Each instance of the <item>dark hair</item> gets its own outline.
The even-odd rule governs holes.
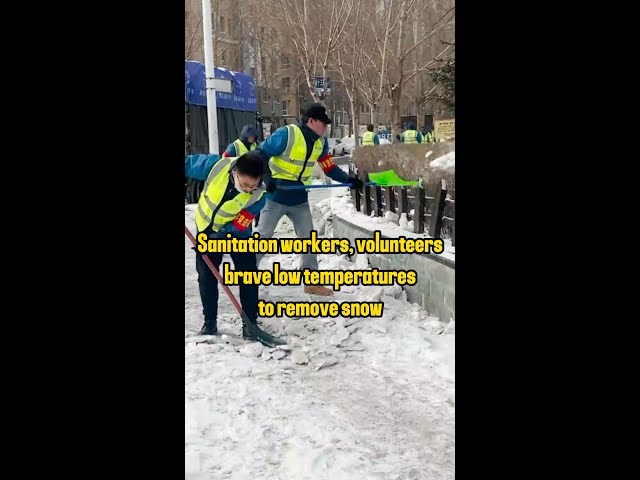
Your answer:
[[[234,168],[238,171],[238,173],[254,178],[261,178],[264,172],[263,155],[257,151],[251,151],[244,154],[238,158]]]
[[[367,130],[372,132],[374,127],[373,128],[373,124],[368,124],[367,126]]]

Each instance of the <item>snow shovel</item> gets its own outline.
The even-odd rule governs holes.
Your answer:
[[[351,186],[349,184],[345,184],[339,183],[340,184],[322,185],[302,185],[282,186],[278,186],[277,189],[286,191],[291,190],[308,189],[331,188],[348,188]],[[378,186],[383,187],[392,187],[413,186],[417,186],[419,182],[408,182],[400,184],[390,184],[371,182],[365,182],[363,186],[374,187]]]
[[[365,186],[396,187],[406,186],[415,187],[419,185],[419,181],[408,181],[404,180],[397,175],[393,169],[375,173],[369,173],[369,178],[371,181],[365,183]],[[280,190],[313,189],[318,188],[336,188],[349,187],[351,185],[339,183],[341,184],[319,185],[304,185],[282,186],[276,187]]]
[[[277,187],[278,190],[292,190],[307,189],[330,188],[341,188],[349,187],[351,186],[348,184],[337,183],[339,184],[323,185],[325,184],[311,185],[302,185],[280,186]],[[364,186],[376,186],[376,184],[372,182],[367,182]]]
[[[220,284],[229,298],[242,319],[243,325],[248,336],[269,347],[275,347],[278,345],[286,345],[285,341],[279,338],[270,335],[261,329],[256,324],[251,323],[239,302],[238,302],[228,286],[226,286],[218,270],[206,254],[202,254],[205,262]],[[196,241],[189,229],[185,226],[185,233],[190,240],[194,247],[196,247]],[[196,251],[196,255],[202,253]]]

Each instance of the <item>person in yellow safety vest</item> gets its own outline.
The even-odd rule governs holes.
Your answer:
[[[417,144],[422,143],[422,134],[416,130],[415,124],[412,122],[408,122],[406,130],[401,134],[401,142],[407,144]]]
[[[373,124],[369,124],[367,127],[367,131],[363,133],[362,142],[362,146],[371,146],[379,144],[379,139],[377,134],[373,130]]]
[[[432,129],[425,127],[423,134],[424,143],[432,143],[434,140],[434,135]]]
[[[233,237],[246,238],[251,236],[251,223],[255,215],[264,207],[266,188],[263,182],[264,164],[262,156],[254,151],[245,154],[237,158],[222,157],[215,161],[208,175],[196,209],[196,224],[198,235],[205,233],[209,239],[227,238],[226,234],[231,233]],[[215,335],[217,331],[218,297],[218,282],[202,257],[206,254],[218,270],[223,258],[223,253],[201,253],[196,250],[196,264],[201,302],[203,307],[204,324],[198,335]],[[240,303],[250,322],[256,324],[258,313],[258,285],[250,285],[240,284]],[[235,252],[230,254],[236,271],[257,271],[256,253],[241,253]],[[243,326],[243,337],[257,340],[246,331]]]
[[[259,143],[257,140],[257,132],[256,128],[250,125],[245,125],[241,131],[240,138],[229,144],[223,155],[226,157],[238,157],[243,154],[255,150]],[[260,215],[256,214],[254,221],[256,227],[258,224]]]
[[[223,155],[226,157],[238,157],[249,151],[255,150],[257,146],[257,132],[256,128],[250,125],[245,125],[242,130],[239,138],[230,144],[228,146]]]
[[[305,110],[299,123],[281,127],[259,146],[256,152],[262,152],[264,162],[268,163],[271,179],[265,181],[268,190],[266,205],[261,212],[260,224],[255,228],[262,238],[271,238],[280,219],[285,215],[291,220],[298,238],[310,238],[310,231],[314,230],[307,192],[304,187],[304,182],[310,179],[314,163],[318,162],[325,174],[338,182],[348,184],[351,188],[362,189],[363,183],[359,178],[351,178],[333,163],[329,154],[328,143],[323,134],[331,122],[326,113],[325,107],[315,102]],[[315,253],[302,254],[301,269],[318,270],[318,261]],[[305,285],[304,293],[327,296],[333,295],[333,291],[319,285]],[[258,254],[257,261],[259,266],[263,255]],[[279,188],[291,186],[298,188],[287,190]]]

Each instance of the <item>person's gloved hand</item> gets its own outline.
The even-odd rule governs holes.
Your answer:
[[[234,237],[244,239],[251,237],[252,233],[252,227],[250,226],[243,230],[238,229],[234,224],[230,224],[232,225],[229,231],[232,235]]]
[[[357,177],[353,177],[351,181],[350,189],[362,189],[364,185],[364,182],[358,178]]]

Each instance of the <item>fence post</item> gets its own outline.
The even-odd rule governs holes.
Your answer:
[[[382,187],[378,186],[377,185],[374,189],[375,202],[376,206],[375,205],[376,211],[376,216],[381,217],[383,216],[382,201]]]
[[[442,184],[440,189],[436,189],[429,230],[429,235],[433,238],[440,238],[442,224],[447,192],[446,185],[446,181],[442,178]]]
[[[426,196],[424,188],[421,186],[417,187],[414,187],[414,200],[415,198],[414,207],[414,233],[424,234],[425,226],[425,205],[426,201],[425,196]]]
[[[352,198],[354,201],[356,209],[359,212],[361,208],[361,198],[362,190],[353,188],[351,191]],[[359,175],[355,175],[356,178],[359,178]]]
[[[402,213],[408,213],[408,194],[407,187],[403,186],[400,191],[399,202],[399,211],[400,217]]]
[[[385,191],[385,195],[386,207],[387,211],[389,211],[395,213],[396,209],[396,197],[394,189],[394,187],[387,187]]]
[[[364,182],[365,182],[364,193],[364,215],[370,216],[372,211],[371,198],[371,187],[366,184],[370,181],[368,171],[363,170]]]
[[[360,196],[361,192],[359,190],[355,189],[350,189],[350,194],[357,211],[360,211]],[[356,175],[354,171],[353,164],[349,162],[348,167],[349,173],[348,173],[350,178],[358,177],[358,175]]]

